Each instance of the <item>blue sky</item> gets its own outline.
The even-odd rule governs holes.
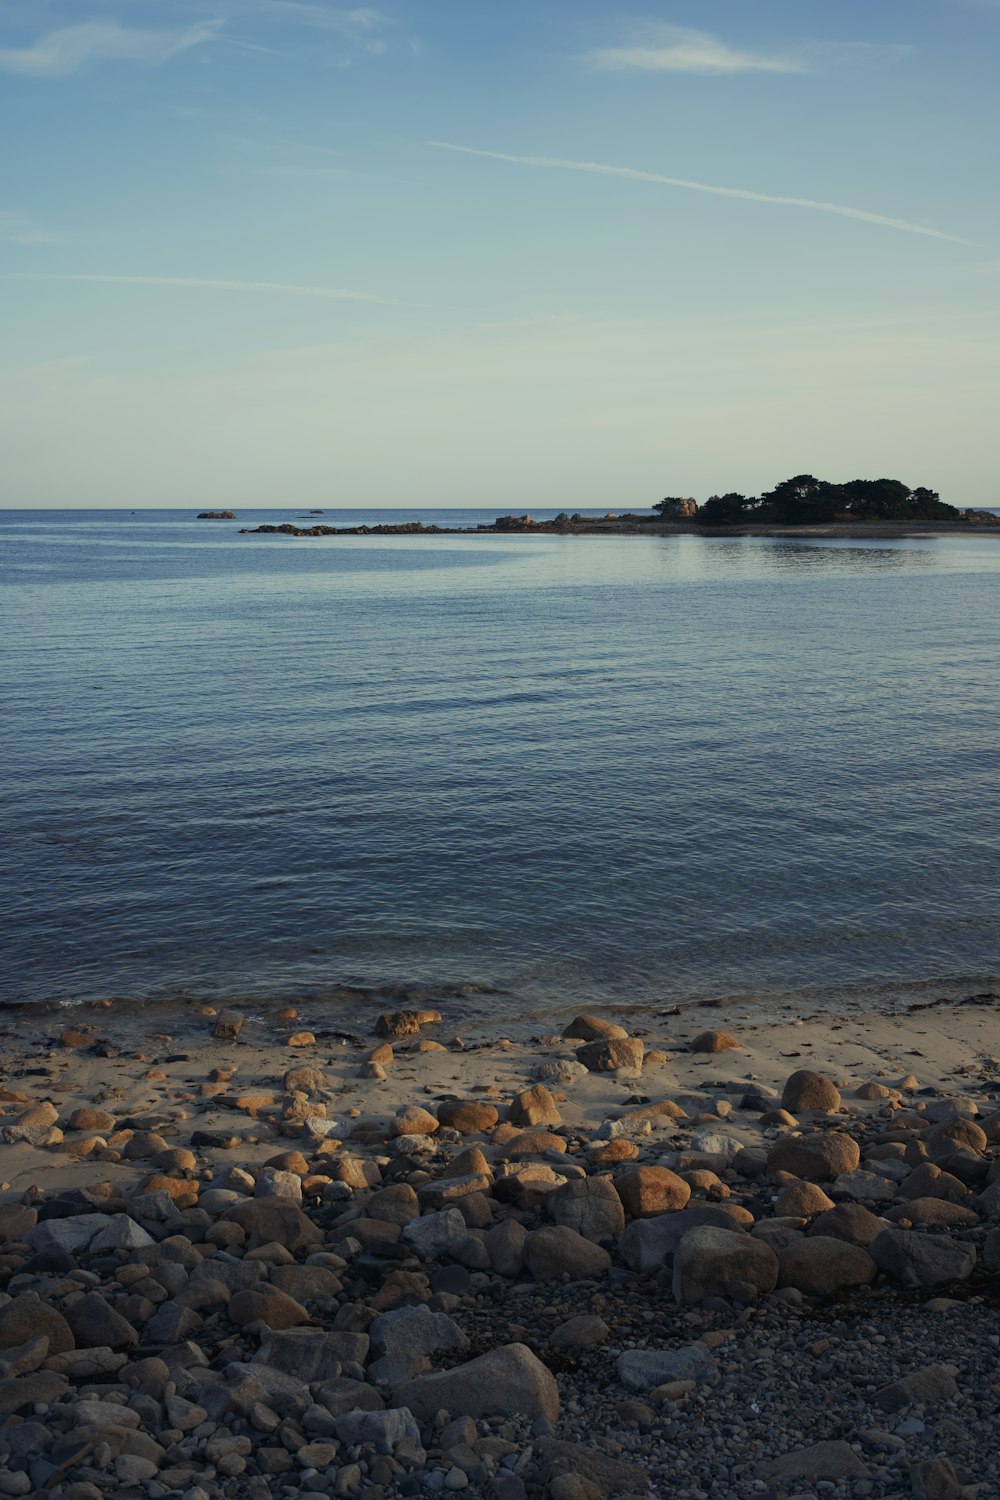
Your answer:
[[[301,0],[0,0],[0,436],[3,506],[244,504],[647,506],[664,494],[752,493],[802,469],[837,479],[883,474],[934,487],[953,503],[1000,503],[995,454],[1000,226],[996,188],[998,0],[714,0],[632,8],[586,0],[417,0],[358,8]]]

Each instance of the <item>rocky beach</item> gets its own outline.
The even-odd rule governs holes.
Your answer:
[[[188,1004],[140,1012],[110,1001],[55,1013],[11,1012],[6,1030],[0,1118],[0,1495],[92,1500],[107,1495],[201,1500],[470,1494],[492,1500],[888,1496],[987,1500],[999,1494],[1000,1032],[992,994],[912,1005],[896,1013],[800,1014],[717,1026],[710,1007],[675,1010],[626,1026],[622,1016],[580,1015],[546,1033],[466,1024],[460,993],[431,1006],[401,990],[392,1009]]]

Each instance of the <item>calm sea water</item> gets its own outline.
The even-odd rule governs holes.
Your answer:
[[[292,539],[238,535],[238,527],[303,512],[241,512],[240,523],[196,522],[192,512],[6,512],[0,517],[3,629],[3,769],[0,1000],[44,1004],[118,994],[148,1001],[186,991],[209,998],[317,996],[338,985],[406,981],[497,986],[468,1006],[511,1015],[585,1004],[659,1005],[706,997],[840,996],[998,983],[1000,832],[997,804],[1000,539],[851,540],[520,537]],[[472,525],[491,514],[422,511],[423,520]],[[332,523],[400,518],[400,513],[326,512]]]

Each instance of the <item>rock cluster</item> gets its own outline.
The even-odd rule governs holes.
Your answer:
[[[853,1103],[833,1079],[800,1070],[776,1100],[745,1086],[677,1100],[635,1095],[600,1121],[566,1125],[576,1072],[487,1095],[418,1090],[391,1115],[361,1114],[319,1064],[297,1060],[258,1088],[238,1090],[231,1067],[212,1068],[201,1096],[274,1151],[265,1161],[240,1160],[240,1133],[203,1132],[185,1109],[121,1118],[99,1100],[63,1114],[52,1101],[5,1089],[0,1134],[8,1148],[116,1168],[113,1180],[29,1191],[0,1205],[0,1497],[44,1493],[57,1500],[139,1495],[151,1500],[339,1496],[379,1500],[449,1491],[506,1500],[657,1496],[997,1495],[981,1442],[1000,1411],[991,1360],[1000,1346],[994,1279],[1000,1264],[1000,1119],[987,1098],[876,1096]],[[563,1033],[582,1071],[646,1080],[650,1050],[616,1023],[581,1015]],[[380,1016],[364,1069],[417,1064],[438,1011],[393,1011]],[[215,1042],[242,1046],[243,1015],[230,1011],[214,1019]],[[708,1058],[740,1046],[727,1032],[697,1037],[692,1050]],[[315,1045],[313,1032],[299,1032],[284,1045]]]

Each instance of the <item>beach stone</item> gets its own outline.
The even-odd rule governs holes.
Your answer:
[[[19,1113],[13,1122],[4,1123],[0,1128],[0,1138],[9,1145],[22,1141],[37,1147],[59,1143],[63,1137],[57,1126],[59,1115],[54,1105],[46,1101],[29,1106]]]
[[[896,1196],[896,1183],[888,1177],[880,1173],[860,1169],[838,1175],[832,1184],[831,1191],[839,1197],[847,1198],[851,1200],[881,1204],[888,1202]]]
[[[311,1321],[309,1313],[294,1299],[276,1287],[268,1285],[256,1289],[239,1291],[232,1296],[228,1306],[228,1317],[236,1326],[241,1327],[260,1322],[268,1328],[282,1330]]]
[[[552,1094],[540,1083],[531,1088],[523,1090],[514,1096],[508,1112],[509,1121],[514,1125],[530,1127],[561,1124],[561,1116]]]
[[[253,1363],[254,1371],[277,1372],[308,1384],[339,1378],[342,1366],[349,1364],[363,1365],[368,1358],[370,1343],[369,1334],[344,1330],[328,1330],[298,1327],[275,1327],[263,1336]]]
[[[848,1442],[841,1440],[827,1440],[782,1455],[759,1466],[759,1472],[764,1479],[782,1484],[797,1480],[820,1480],[835,1481],[868,1474],[868,1468]]]
[[[932,1156],[937,1155],[940,1151],[965,1150],[980,1154],[986,1151],[989,1144],[989,1137],[982,1125],[962,1115],[938,1123],[924,1135],[924,1140]]]
[[[38,1217],[36,1209],[28,1205],[15,1203],[0,1204],[0,1244],[23,1240],[28,1231],[36,1225]]]
[[[0,1350],[21,1346],[32,1338],[43,1335],[48,1338],[50,1353],[54,1355],[76,1350],[76,1341],[69,1323],[59,1311],[41,1300],[36,1293],[29,1291],[0,1306]]]
[[[575,1280],[602,1275],[611,1265],[611,1258],[608,1252],[566,1226],[556,1226],[528,1233],[524,1246],[524,1263],[535,1281],[555,1280],[567,1276]]]
[[[423,1453],[419,1428],[413,1412],[406,1407],[401,1406],[384,1410],[363,1410],[346,1412],[336,1417],[334,1425],[338,1439],[348,1446],[364,1445],[372,1447],[380,1454],[391,1454],[403,1444],[414,1453]]]
[[[885,1228],[885,1221],[860,1204],[841,1203],[817,1216],[807,1230],[808,1235],[820,1235],[841,1239],[848,1243],[868,1247],[873,1239]]]
[[[217,1018],[213,1030],[213,1037],[217,1040],[235,1040],[239,1035],[243,1027],[245,1019],[242,1014],[232,1009],[221,1011]]]
[[[493,1270],[504,1277],[511,1278],[519,1276],[524,1264],[524,1246],[528,1232],[517,1219],[504,1219],[486,1233],[484,1242]]]
[[[976,1261],[976,1248],[945,1236],[921,1233],[894,1225],[881,1231],[870,1244],[869,1249],[880,1270],[907,1286],[932,1286],[967,1278],[971,1273]]]
[[[80,1106],[69,1117],[68,1127],[74,1131],[106,1133],[113,1132],[116,1127],[116,1118],[107,1111],[93,1106]]]
[[[403,1105],[396,1113],[390,1125],[390,1138],[409,1135],[431,1135],[439,1129],[439,1120],[427,1110],[415,1105]]]
[[[326,1088],[326,1080],[322,1069],[313,1065],[297,1065],[285,1071],[282,1080],[282,1089],[288,1093],[301,1093],[308,1096],[318,1094]]]
[[[77,1345],[82,1348],[103,1347],[118,1350],[133,1346],[140,1341],[134,1326],[112,1307],[99,1292],[93,1291],[85,1294],[66,1309],[66,1320],[70,1327]]]
[[[955,1379],[956,1367],[950,1364],[936,1363],[902,1377],[879,1388],[873,1398],[875,1404],[884,1410],[897,1411],[912,1405],[927,1405],[939,1402],[957,1400],[961,1394]]]
[[[421,1026],[420,1013],[410,1010],[402,1010],[394,1012],[386,1012],[379,1016],[375,1025],[375,1031],[377,1035],[389,1038],[395,1038],[419,1034]]]
[[[83,1213],[64,1218],[51,1218],[43,1219],[25,1232],[24,1241],[38,1254],[64,1253],[73,1256],[87,1249],[94,1238],[111,1223],[111,1216],[101,1213]]]
[[[590,1156],[590,1162],[595,1166],[607,1166],[616,1165],[622,1162],[636,1159],[640,1154],[639,1147],[633,1142],[622,1137],[618,1137],[601,1144],[592,1149]]]
[[[929,1197],[915,1199],[895,1205],[887,1210],[885,1217],[891,1222],[907,1222],[915,1226],[971,1227],[980,1223],[979,1216],[973,1209],[942,1198]]]
[[[619,1255],[632,1270],[642,1272],[656,1271],[675,1253],[684,1236],[693,1228],[707,1226],[742,1232],[753,1223],[752,1215],[740,1206],[727,1204],[709,1205],[698,1204],[676,1212],[645,1219],[633,1220],[626,1228],[619,1241]]]
[[[960,1179],[931,1162],[927,1161],[914,1168],[898,1186],[897,1195],[903,1200],[931,1197],[937,1197],[956,1203],[963,1203],[968,1197],[968,1189]]]
[[[614,1185],[625,1212],[630,1219],[648,1218],[685,1209],[691,1195],[690,1185],[668,1168],[642,1165],[628,1166],[617,1174]]]
[[[797,1182],[784,1188],[779,1192],[775,1205],[775,1215],[780,1216],[810,1218],[835,1207],[833,1200],[815,1183]]]
[[[768,1174],[783,1171],[809,1181],[826,1181],[856,1169],[860,1161],[860,1148],[854,1139],[841,1131],[826,1131],[802,1136],[786,1136],[775,1143],[768,1152],[766,1165]]]
[[[562,1087],[570,1087],[587,1074],[587,1069],[574,1059],[553,1058],[543,1060],[536,1065],[534,1077],[545,1083],[554,1083]]]
[[[644,1468],[621,1458],[608,1455],[589,1443],[579,1443],[543,1436],[536,1440],[534,1447],[542,1462],[543,1472],[552,1500],[575,1500],[571,1492],[556,1488],[563,1478],[576,1478],[591,1486],[590,1493],[598,1497],[645,1493],[649,1487],[649,1476]],[[580,1500],[584,1500],[583,1495],[577,1491]]]
[[[553,1348],[599,1348],[609,1342],[611,1331],[607,1323],[600,1316],[591,1314],[579,1314],[555,1328],[550,1338],[550,1343]]]
[[[28,1374],[6,1379],[0,1379],[0,1417],[7,1417],[26,1406],[49,1405],[59,1401],[69,1391],[69,1384],[65,1377],[48,1371],[40,1370]]]
[[[248,1236],[246,1249],[251,1251],[269,1243],[277,1243],[294,1254],[300,1250],[308,1251],[319,1246],[323,1240],[323,1231],[312,1222],[297,1204],[288,1199],[274,1198],[255,1198],[245,1200],[224,1211],[223,1217],[244,1229]]]
[[[621,1199],[611,1178],[598,1176],[570,1181],[550,1195],[548,1207],[556,1225],[570,1228],[586,1238],[597,1242],[618,1238],[625,1226],[625,1215]]]
[[[891,1099],[899,1097],[899,1090],[871,1081],[860,1085],[854,1092],[854,1097],[861,1100],[874,1101]]]
[[[495,1106],[484,1101],[470,1101],[448,1101],[439,1105],[437,1115],[440,1124],[457,1131],[462,1135],[484,1132],[492,1129],[498,1123],[499,1113]]]
[[[404,1226],[420,1216],[420,1204],[416,1191],[407,1183],[396,1183],[373,1193],[366,1203],[366,1212],[370,1217]]]
[[[396,1390],[394,1398],[400,1406],[409,1408],[418,1422],[428,1420],[443,1408],[453,1417],[507,1416],[522,1415],[532,1418],[543,1417],[554,1423],[559,1416],[560,1404],[557,1382],[545,1365],[522,1343],[514,1343],[498,1347],[474,1360],[446,1371],[419,1376]]]
[[[806,1111],[830,1113],[840,1110],[841,1102],[840,1092],[830,1079],[817,1072],[805,1069],[791,1073],[784,1086],[781,1098],[782,1107],[793,1113]]]
[[[943,1457],[930,1458],[911,1465],[909,1470],[912,1492],[916,1500],[959,1500],[966,1493],[950,1460]]]
[[[838,1238],[818,1236],[800,1236],[778,1251],[778,1286],[794,1288],[808,1295],[823,1296],[871,1283],[878,1275],[878,1267],[867,1250]]]
[[[663,1125],[670,1121],[685,1121],[688,1117],[688,1113],[672,1100],[656,1100],[650,1104],[642,1104],[634,1110],[626,1110],[618,1124],[625,1130],[640,1130],[647,1125]]]
[[[705,1344],[697,1343],[682,1348],[629,1350],[621,1354],[616,1361],[616,1370],[619,1381],[629,1391],[640,1392],[652,1389],[673,1381],[690,1380],[699,1383],[713,1379],[716,1373],[716,1361]]]
[[[641,1072],[644,1049],[641,1039],[627,1038],[591,1042],[577,1050],[577,1060],[585,1066],[589,1072],[623,1072],[634,1074]]]
[[[606,1040],[622,1040],[627,1038],[628,1034],[625,1028],[617,1024],[596,1016],[588,1014],[577,1016],[562,1032],[562,1038],[580,1040],[587,1042]]]
[[[540,1128],[518,1130],[502,1142],[502,1149],[504,1157],[514,1160],[530,1156],[541,1156],[551,1152],[562,1154],[566,1153],[567,1143],[563,1137]]]
[[[263,1166],[258,1169],[254,1192],[256,1198],[279,1198],[302,1202],[302,1179],[295,1173],[267,1166]]]
[[[24,1344],[6,1348],[0,1354],[0,1377],[9,1378],[33,1372],[46,1362],[49,1351],[49,1340],[43,1333],[28,1339]]]
[[[430,1310],[424,1303],[385,1312],[375,1319],[368,1330],[375,1359],[368,1369],[369,1378],[377,1383],[394,1387],[416,1375],[427,1366],[427,1355],[438,1350],[462,1350],[468,1347],[469,1340],[456,1323],[443,1312]]]
[[[325,1162],[326,1172],[333,1181],[345,1183],[355,1191],[364,1191],[381,1185],[382,1177],[377,1163],[366,1158],[350,1155],[342,1155]]]
[[[464,1217],[457,1209],[449,1208],[414,1219],[402,1228],[402,1241],[411,1247],[421,1260],[430,1261],[456,1254],[466,1241],[469,1233]]]
[[[777,1285],[779,1268],[778,1258],[768,1245],[743,1233],[706,1226],[690,1230],[681,1241],[674,1256],[673,1279],[673,1297],[681,1305],[693,1305],[713,1296],[730,1297],[742,1303],[753,1302],[758,1294],[773,1291]]]
[[[301,1048],[316,1045],[316,1037],[312,1032],[304,1030],[300,1030],[289,1035],[286,1040],[285,1045],[291,1048]]]
[[[701,1033],[694,1038],[690,1044],[690,1051],[697,1053],[715,1054],[726,1050],[739,1049],[741,1045],[737,1039],[730,1033],[724,1030],[710,1029]]]

